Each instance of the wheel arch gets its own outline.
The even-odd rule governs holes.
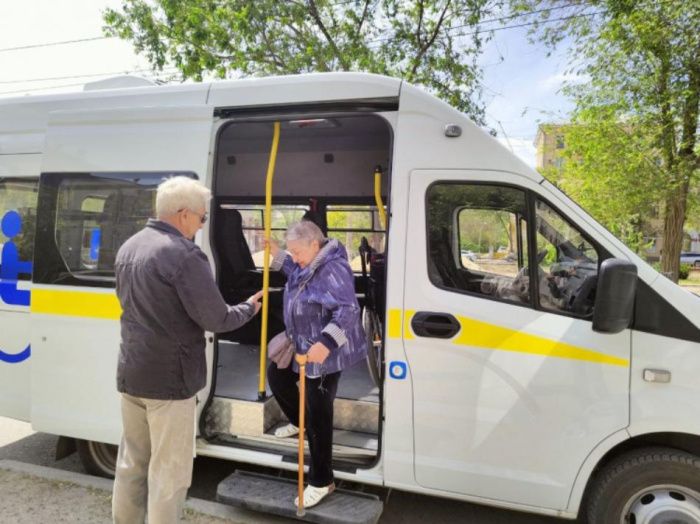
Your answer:
[[[589,455],[579,471],[571,493],[567,510],[572,513],[578,514],[585,503],[586,498],[595,482],[597,475],[605,466],[618,457],[633,450],[649,447],[666,447],[687,452],[700,457],[700,435],[677,432],[653,432],[632,437],[624,430],[611,436],[596,447]],[[626,434],[627,438],[623,438]]]

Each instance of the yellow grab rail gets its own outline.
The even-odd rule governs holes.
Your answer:
[[[382,201],[381,194],[381,179],[382,171],[381,166],[376,166],[374,173],[374,184],[375,200],[379,215],[381,224],[383,229],[386,229],[387,225],[387,219],[385,209]]]
[[[268,328],[269,294],[270,251],[271,231],[271,225],[272,185],[274,174],[279,141],[280,129],[280,123],[275,121],[273,129],[273,137],[267,170],[265,192],[265,213],[264,217],[265,229],[265,244],[263,266],[263,288],[261,332],[258,400],[264,400],[266,395],[267,332]]]

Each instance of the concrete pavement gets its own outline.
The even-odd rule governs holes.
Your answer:
[[[99,477],[10,460],[0,460],[0,522],[19,524],[35,524],[49,522],[60,524],[64,523],[107,524],[111,523],[111,503],[112,481]],[[189,524],[220,524],[229,523],[252,524],[278,524],[289,521],[242,510],[214,502],[189,497],[185,505],[183,522]]]

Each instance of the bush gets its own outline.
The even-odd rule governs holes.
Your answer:
[[[691,268],[691,264],[684,263],[680,265],[679,274],[679,279],[683,279],[684,280],[689,278]]]

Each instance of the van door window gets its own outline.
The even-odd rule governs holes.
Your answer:
[[[96,173],[92,174],[44,174],[41,179],[42,193],[40,207],[37,245],[42,252],[42,257],[37,262],[35,281],[43,283],[110,287],[114,286],[114,263],[117,251],[128,238],[143,228],[149,218],[155,216],[155,197],[157,186],[165,179],[176,174],[194,175],[187,173]]]
[[[544,309],[586,317],[592,316],[600,256],[593,245],[573,226],[547,204],[538,200],[536,204],[536,227],[539,288],[539,305]]]
[[[0,179],[0,219],[2,226],[0,230],[0,251],[2,255],[0,262],[0,274],[3,279],[14,280],[29,280],[31,276],[31,266],[34,248],[34,233],[36,220],[38,179]],[[2,265],[6,266],[3,270]]]
[[[527,209],[525,192],[517,189],[493,185],[443,182],[434,184],[428,189],[427,206],[429,249],[429,275],[431,282],[437,286],[517,303],[531,303],[527,261]]]

